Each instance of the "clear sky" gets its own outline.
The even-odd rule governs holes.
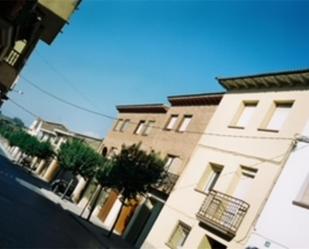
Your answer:
[[[309,1],[303,1],[150,1],[144,0],[124,1],[83,0],[79,9],[71,19],[71,23],[64,28],[64,33],[59,35],[50,47],[41,41],[21,74],[50,92],[64,99],[113,116],[118,115],[114,106],[122,104],[167,103],[166,97],[172,95],[223,91],[214,78],[279,71],[309,68]],[[112,121],[68,107],[44,95],[20,79],[16,89],[24,91],[23,96],[12,91],[11,98],[33,112],[50,121],[60,122],[73,130],[102,137],[110,130]],[[28,126],[34,119],[7,101],[2,108],[4,114],[21,117]],[[63,78],[72,83],[73,88]],[[53,70],[50,65],[58,71]]]

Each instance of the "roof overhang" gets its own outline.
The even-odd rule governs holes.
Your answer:
[[[55,133],[60,134],[66,136],[74,137],[74,133],[67,131],[62,130],[55,128],[54,131]]]
[[[220,102],[222,98],[224,93],[204,93],[202,94],[188,95],[170,96],[168,97],[168,101],[170,102],[172,106],[192,106],[211,105],[218,105]]]
[[[238,77],[224,78],[217,78],[218,82],[228,91],[233,90],[255,89],[272,88],[280,88],[299,87],[309,86],[309,69],[305,69],[307,70],[290,71],[271,73],[255,75]]]
[[[168,111],[168,107],[163,104],[146,104],[144,105],[120,105],[116,106],[118,112],[123,113],[165,113]]]

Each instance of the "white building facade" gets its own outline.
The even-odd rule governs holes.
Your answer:
[[[268,198],[288,158],[295,146],[295,136],[303,130],[309,117],[309,109],[303,107],[309,106],[309,70],[285,72],[233,78],[218,79],[227,91],[217,109],[191,157],[161,213],[141,248],[200,248],[215,249],[228,248],[232,249],[245,248]],[[278,215],[282,212],[277,208]]]
[[[309,248],[309,238],[307,229],[309,226],[309,169],[308,165],[309,159],[309,122],[308,122],[299,139],[295,148],[291,154],[273,190],[248,242],[247,248],[271,249],[276,248],[276,249],[295,248],[302,249]]]

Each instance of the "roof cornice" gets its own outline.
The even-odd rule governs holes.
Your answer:
[[[116,106],[118,112],[123,113],[165,113],[168,111],[168,107],[163,104],[142,104],[140,105],[120,105]]]
[[[208,93],[196,94],[186,95],[170,96],[168,97],[168,101],[170,102],[172,106],[192,106],[211,105],[218,105],[220,102],[224,94],[225,93],[221,92],[219,93]]]
[[[218,82],[228,91],[233,90],[248,90],[252,89],[287,88],[303,86],[309,87],[309,69],[304,70],[290,71],[286,71],[270,73],[261,74],[245,76],[238,77],[222,78],[217,78]]]

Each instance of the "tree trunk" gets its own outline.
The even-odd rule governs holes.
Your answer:
[[[72,184],[74,180],[74,178],[72,178],[69,183],[62,196],[61,199],[64,199],[65,196]]]
[[[98,191],[95,191],[94,196],[94,202],[92,206],[91,204],[91,208],[89,213],[87,217],[87,221],[89,221],[92,214],[99,200],[100,195],[103,187],[100,184],[100,187]],[[90,199],[89,201],[85,207],[90,203]],[[91,200],[92,202],[92,197]]]
[[[119,210],[116,218],[107,236],[109,239],[113,233],[114,230],[119,219],[124,206],[125,206],[125,201],[121,201],[121,206]]]

